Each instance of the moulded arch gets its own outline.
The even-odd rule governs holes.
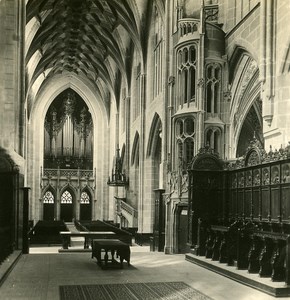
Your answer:
[[[230,63],[230,68],[232,72],[230,76],[232,98],[231,102],[229,119],[231,124],[230,131],[230,138],[233,142],[231,150],[230,156],[236,156],[240,136],[243,125],[252,106],[256,107],[255,104],[260,96],[259,71],[257,62],[249,52],[243,48],[237,46],[234,53],[231,58]],[[259,121],[262,126],[262,120],[260,116]],[[257,115],[262,114],[257,110]]]
[[[87,185],[83,187],[80,194],[83,194],[81,193],[86,192],[89,196],[92,203],[93,197],[93,191],[91,187]]]
[[[43,198],[46,193],[46,192],[50,191],[53,195],[55,200],[57,193],[54,187],[50,184],[48,184],[42,191],[42,200]]]
[[[73,200],[74,202],[76,199],[76,189],[69,183],[66,184],[66,185],[61,188],[60,193],[60,197],[62,196],[65,191],[67,191],[71,193]]]
[[[228,52],[229,70],[235,70],[238,64],[238,61],[242,55],[242,54],[246,54],[251,57],[257,62],[259,62],[259,56],[257,52],[257,48],[256,50],[253,45],[245,40],[240,38],[236,38],[238,39],[235,39],[235,43],[231,51]],[[229,81],[231,84],[231,81],[229,77]]]
[[[93,119],[94,125],[97,120],[97,116],[106,117],[107,125],[109,121],[106,108],[103,102],[96,98],[95,94],[96,90],[88,82],[84,82],[74,75],[70,75],[63,77],[65,76],[54,77],[55,79],[44,85],[42,89],[37,93],[35,103],[32,108],[31,113],[31,118],[33,121],[33,116],[40,115],[40,119],[44,119],[46,113],[50,105],[57,96],[66,89],[70,88],[80,95],[80,96],[86,103],[91,113]]]

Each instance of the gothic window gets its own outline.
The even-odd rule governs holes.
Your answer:
[[[72,196],[70,192],[69,191],[65,191],[61,196],[61,203],[64,204],[72,204]]]
[[[178,69],[177,76],[177,85],[178,105],[188,104],[191,102],[195,101],[196,93],[196,46],[188,46],[178,50],[177,56],[177,65]]]
[[[54,197],[51,191],[48,191],[44,194],[43,199],[43,203],[54,203]]]
[[[80,203],[83,204],[90,204],[90,198],[87,192],[82,192],[81,195]]]
[[[221,68],[219,64],[211,64],[207,66],[206,75],[207,76],[206,83],[206,108],[207,112],[212,113],[218,113],[219,107],[218,107],[220,100],[221,77]]]
[[[195,121],[193,117],[184,117],[186,118],[181,118],[177,120],[175,128],[176,150],[176,166],[180,166],[181,163],[181,166],[184,170],[187,166],[192,160],[194,156],[195,128]]]
[[[163,30],[162,28],[163,24],[160,16],[158,12],[157,8],[155,8],[155,17],[154,48],[154,70],[153,83],[153,87],[154,97],[158,96],[161,91],[162,73],[162,68],[163,70],[162,61],[162,51],[163,53],[162,40],[163,40],[162,35]]]
[[[211,128],[207,130],[206,135],[206,143],[210,148],[215,150],[215,151],[219,152],[221,151],[220,146],[220,141],[221,133],[219,128]]]

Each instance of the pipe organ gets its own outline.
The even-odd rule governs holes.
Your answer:
[[[56,167],[74,169],[78,168],[83,169],[92,169],[93,147],[93,127],[91,115],[85,102],[75,93],[71,89],[61,94],[54,100],[47,113],[45,118],[44,151],[44,168],[58,168]]]

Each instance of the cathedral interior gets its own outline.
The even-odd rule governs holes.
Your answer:
[[[257,288],[255,278],[250,282],[237,276],[234,270],[241,270],[280,285],[276,287],[261,283],[258,288],[275,297],[290,296],[290,29],[286,22],[290,15],[290,2],[286,0],[248,0],[240,1],[216,0],[0,0],[0,160],[0,264],[16,251],[26,254],[33,239],[46,240],[45,233],[38,239],[30,234],[37,232],[37,226],[46,226],[47,232],[54,226],[61,226],[59,231],[71,231],[68,226],[74,226],[77,231],[96,231],[96,224],[107,224],[133,236],[137,244],[150,246],[151,251],[166,254],[184,254],[185,260]],[[222,269],[224,265],[232,267],[231,275]]]

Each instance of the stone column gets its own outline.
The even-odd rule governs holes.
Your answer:
[[[148,213],[147,208],[144,204],[144,188],[145,184],[144,179],[144,170],[145,148],[145,122],[146,96],[145,90],[146,84],[146,74],[141,74],[140,77],[140,129],[139,152],[139,190],[138,213],[138,233],[142,233],[150,231],[150,229],[147,222],[145,226],[144,220],[148,221],[151,225],[152,222],[148,220],[149,219],[143,216]]]
[[[261,36],[261,43],[262,43],[260,51],[262,55],[261,59],[262,77],[263,80],[265,77],[264,86],[264,92],[262,93],[263,105],[263,111],[262,113],[264,121],[266,122],[268,126],[271,126],[273,117],[274,83],[273,53],[275,36],[274,38],[274,0],[262,0],[261,5],[261,18],[260,22],[266,22],[260,25],[266,27],[266,33],[262,29],[261,34],[264,36]],[[265,69],[264,66],[264,61],[265,63]]]
[[[126,176],[130,175],[129,174],[130,162],[130,97],[126,97],[125,102],[125,124],[125,136],[126,134],[125,141],[126,145],[125,146],[125,155],[126,167],[125,165]]]

